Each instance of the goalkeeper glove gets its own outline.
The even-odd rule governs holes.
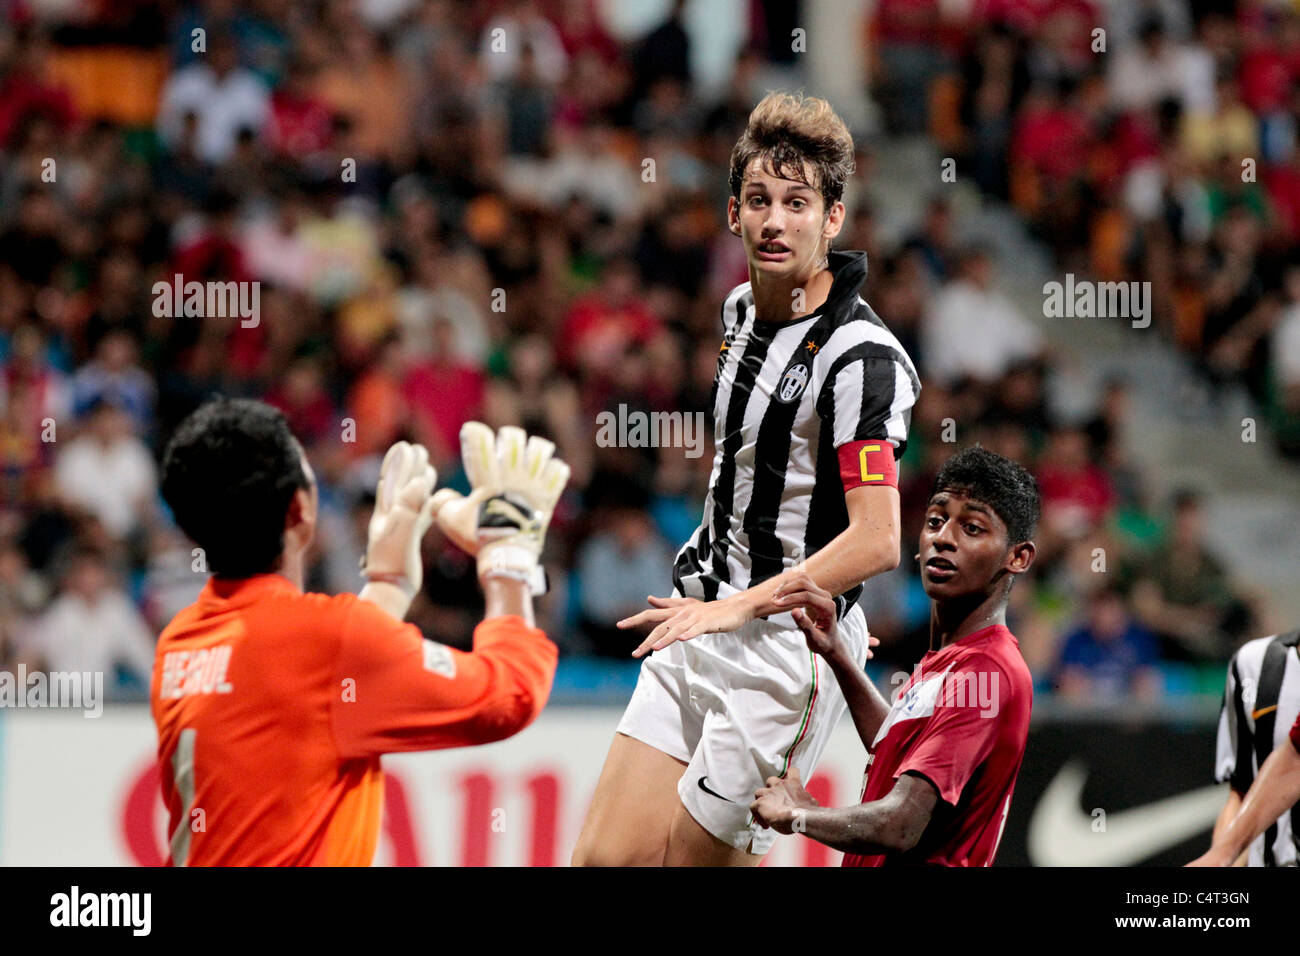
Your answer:
[[[422,584],[421,541],[433,520],[434,502],[431,494],[436,481],[436,473],[423,446],[402,441],[393,445],[384,456],[373,509],[368,528],[368,547],[363,559],[363,576],[370,581],[383,581],[399,587],[412,599]]]
[[[477,557],[478,576],[503,575],[525,581],[537,595],[545,590],[545,580],[538,564],[550,518],[571,471],[564,462],[553,457],[555,444],[538,436],[528,437],[522,429],[512,426],[502,427],[496,435],[483,423],[467,422],[460,431],[463,464],[472,487],[468,497],[446,488],[433,495],[435,517],[440,527],[460,548]]]

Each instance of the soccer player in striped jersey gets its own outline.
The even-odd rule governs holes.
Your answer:
[[[940,469],[926,510],[918,555],[924,588],[931,601],[931,648],[890,705],[858,667],[838,631],[829,594],[809,582],[795,582],[785,596],[809,642],[840,678],[856,728],[869,753],[861,804],[840,808],[819,808],[796,774],[768,780],[751,807],[758,820],[782,833],[797,832],[845,852],[845,867],[899,865],[989,866],[996,855],[1027,741],[1032,704],[1032,678],[1015,639],[1005,624],[1006,604],[1015,578],[1030,569],[1036,552],[1031,539],[1041,506],[1036,482],[1023,466],[977,446],[952,456]]]
[[[865,579],[898,566],[899,511],[896,460],[905,447],[910,412],[921,387],[911,360],[859,293],[866,274],[865,252],[829,249],[844,223],[843,188],[854,167],[853,138],[825,100],[774,92],[759,102],[731,156],[728,222],[747,254],[749,280],[726,296],[714,388],[715,454],[703,519],[674,561],[675,596],[649,598],[652,607],[619,623],[653,628],[634,654],[647,654],[634,695],[617,729],[572,860],[581,865],[756,865],[775,840],[747,811],[751,795],[769,776],[812,772],[845,705],[834,674],[811,652],[793,618],[773,600],[792,577],[804,572],[834,596],[842,631],[859,668],[869,655],[867,627],[856,601]]]
[[[1221,855],[1227,863],[1224,847],[1237,841],[1224,839],[1271,755],[1278,752],[1275,765],[1295,756],[1290,742],[1300,719],[1300,630],[1246,642],[1234,655],[1229,666],[1218,731],[1216,753],[1216,780],[1230,784],[1227,800],[1214,828],[1214,849],[1207,857],[1217,862]],[[1300,807],[1293,796],[1289,803],[1282,801],[1281,812],[1249,840],[1244,864],[1252,866],[1296,866],[1300,819]],[[1244,821],[1236,827],[1236,834],[1244,833]]]
[[[1284,741],[1278,744],[1260,767],[1259,774],[1241,800],[1240,808],[1226,825],[1220,821],[1210,850],[1188,866],[1231,866],[1250,845],[1263,834],[1285,813],[1300,803],[1300,718],[1296,719]]]

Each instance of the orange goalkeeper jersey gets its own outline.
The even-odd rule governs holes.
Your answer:
[[[211,578],[196,602],[178,614],[159,637],[151,685],[151,706],[158,734],[163,797],[169,814],[170,865],[370,865],[377,843],[383,792],[380,754],[480,744],[509,737],[539,714],[549,695],[558,651],[542,632],[513,615],[487,619],[475,630],[473,654],[423,640],[419,630],[354,595],[305,594],[281,574],[266,574],[232,582]]]

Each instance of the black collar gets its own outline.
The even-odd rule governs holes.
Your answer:
[[[855,250],[833,250],[828,253],[828,267],[834,276],[832,287],[820,312],[838,311],[857,298],[867,275],[867,260],[865,251]]]

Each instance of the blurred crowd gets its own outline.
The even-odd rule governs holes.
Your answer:
[[[1300,460],[1300,10],[1295,0],[1128,0],[1108,4],[1092,0],[976,0],[980,23],[956,26],[943,18],[939,0],[881,0],[879,20],[888,117],[896,128],[923,128],[964,163],[986,193],[1009,200],[1051,248],[1061,269],[1103,281],[1149,281],[1155,326],[1189,355],[1203,375],[1213,403],[1226,383],[1243,382],[1264,414],[1283,453]]]
[[[157,492],[160,449],[177,423],[213,392],[261,398],[284,410],[321,480],[321,522],[308,587],[355,591],[379,457],[398,438],[426,444],[444,482],[464,489],[456,437],[464,420],[519,424],[553,439],[574,473],[548,538],[551,589],[538,614],[565,654],[626,658],[636,641],[613,623],[671,588],[671,557],[699,520],[713,449],[601,447],[596,415],[618,409],[710,414],[721,298],[747,277],[743,249],[725,228],[728,156],[772,67],[772,34],[799,4],[757,1],[728,85],[715,97],[698,94],[681,1],[652,30],[617,40],[592,0],[386,0],[64,4],[48,19],[34,2],[8,0],[0,27],[0,664],[111,672],[123,696],[145,687],[154,634],[203,586],[201,557],[174,527]],[[887,133],[928,135],[953,150],[988,195],[1015,203],[1066,266],[1101,277],[1152,279],[1158,328],[1190,351],[1211,382],[1246,381],[1293,452],[1300,391],[1300,276],[1293,255],[1300,226],[1299,21],[1280,7],[1246,3],[1211,10],[1179,0],[1118,4],[1107,18],[1088,0],[973,0],[959,16],[936,0],[881,0],[863,28]],[[933,473],[947,454],[975,440],[1034,467],[1045,498],[1038,571],[1015,589],[1011,622],[1041,687],[1089,702],[1221,688],[1222,664],[1242,638],[1260,636],[1260,604],[1205,543],[1202,499],[1192,490],[1155,502],[1125,451],[1129,384],[1112,380],[1088,420],[1057,421],[1046,398],[1054,360],[1035,325],[998,286],[998,264],[986,248],[959,242],[952,205],[939,188],[903,241],[887,241],[867,197],[872,156],[864,134],[840,248],[868,250],[867,298],[914,357],[925,382],[902,467],[905,557],[898,571],[870,582],[862,600],[885,667],[910,668],[926,648],[928,610],[910,554]],[[430,636],[465,647],[482,609],[471,562],[433,532],[425,542],[426,582],[411,617]],[[260,283],[257,316],[189,315],[167,307],[174,280]],[[1090,53],[1091,27],[1106,26],[1106,56]],[[1242,155],[1258,160],[1258,180],[1240,181]]]

